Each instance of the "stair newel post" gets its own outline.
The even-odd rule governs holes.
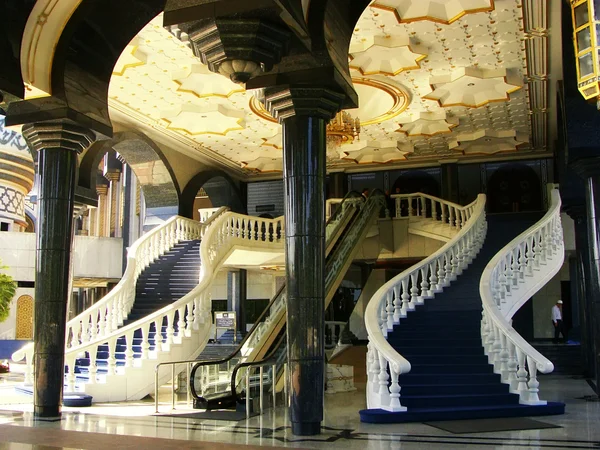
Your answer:
[[[114,375],[116,372],[116,350],[117,338],[113,337],[108,340],[107,345],[108,350],[107,367],[107,375]]]
[[[428,281],[429,269],[429,265],[424,265],[421,269],[421,292],[418,298],[418,304],[424,304],[425,298],[429,296],[429,285]]]
[[[134,330],[126,332],[124,337],[125,339],[126,350],[125,351],[125,367],[133,367],[134,355],[133,344]]]
[[[500,369],[502,382],[507,382],[509,375],[508,363],[509,355],[507,344],[507,338],[505,334],[501,333],[500,337],[501,343],[501,349],[499,354],[500,362]]]
[[[166,339],[165,343],[167,346],[172,344],[173,342],[174,330],[174,321],[175,311],[171,310],[166,314],[167,320],[166,335]]]
[[[429,265],[430,269],[429,295],[429,297],[432,297],[437,289],[437,279],[436,270],[437,260],[433,260]]]
[[[508,372],[508,377],[506,381],[510,386],[510,392],[516,392],[518,387],[518,383],[517,374],[518,363],[516,353],[516,346],[510,341],[507,342],[508,348],[508,360],[507,364]]]
[[[408,312],[410,309],[409,300],[410,302],[410,297],[408,287],[408,278],[406,277],[401,280],[402,295],[401,293],[402,309],[401,311],[402,317],[406,317]]]
[[[537,378],[537,365],[533,357],[527,355],[527,366],[529,370],[528,394],[528,398],[526,403],[530,405],[546,405],[548,402],[540,400],[539,395],[539,386],[540,384]]]
[[[66,392],[71,392],[75,391],[75,383],[76,379],[75,370],[75,361],[76,357],[73,355],[69,355],[67,354],[65,358],[66,360],[65,362],[68,369],[68,373],[66,377],[67,385]]]
[[[521,349],[517,347],[516,350],[518,367],[517,374],[517,392],[520,397],[520,403],[525,403],[528,399],[529,389],[527,383],[527,377],[528,373],[525,367],[526,356]]]
[[[401,318],[406,317],[402,310],[402,303],[400,291],[400,284],[396,284],[387,294],[388,298],[388,302],[393,300],[393,306],[394,310],[393,321],[396,325],[399,323]]]
[[[381,352],[379,352],[379,377],[378,375],[379,383],[379,389],[380,401],[382,406],[390,406],[390,393],[388,388],[388,384],[389,376],[387,370],[388,363],[387,361]]]
[[[141,345],[140,343],[141,351],[141,359],[144,360],[149,358],[149,350],[150,346],[149,341],[149,334],[152,322],[148,322],[142,325],[140,329],[141,333]]]
[[[95,384],[97,381],[97,372],[98,370],[96,361],[97,357],[97,347],[94,346],[87,352],[89,360],[89,366],[88,370],[89,376],[89,384]]]
[[[410,311],[415,310],[416,305],[419,304],[418,298],[419,290],[418,285],[418,281],[419,271],[414,271],[411,275],[411,287],[410,292],[411,296],[409,306]]]
[[[177,309],[178,317],[177,328],[177,337],[182,339],[185,335],[186,324],[185,317],[185,305],[182,306]]]

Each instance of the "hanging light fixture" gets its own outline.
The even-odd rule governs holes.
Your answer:
[[[599,100],[600,94],[599,75],[600,69],[600,15],[600,2],[592,0],[570,0],[574,33],[573,40],[575,49],[577,73],[578,88],[583,97],[587,100]]]
[[[353,118],[347,111],[339,111],[336,115],[329,123],[326,128],[327,144],[328,147],[339,147],[344,144],[351,143],[356,139],[359,139],[360,135],[361,127],[359,118]]]

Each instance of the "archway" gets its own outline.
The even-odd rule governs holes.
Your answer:
[[[488,202],[488,213],[495,213],[520,212],[527,211],[538,211],[543,210],[541,186],[539,177],[533,169],[525,164],[513,163],[498,168],[489,178],[487,190]]]
[[[182,192],[179,212],[183,217],[193,218],[198,215],[197,209],[203,205],[215,208],[226,206],[235,212],[246,213],[246,204],[236,183],[231,177],[224,172],[219,170],[208,170],[197,174],[190,180]],[[205,196],[209,202],[202,203],[200,200],[204,200]]]
[[[137,178],[144,196],[146,204],[146,218],[144,224],[144,228],[150,228],[177,214],[179,210],[179,202],[180,190],[172,168],[160,149],[151,139],[139,132],[126,131],[115,134],[113,139],[99,142],[90,147],[81,160],[79,174],[78,187],[89,190],[95,199],[97,170],[101,160],[108,151],[113,150],[120,154]]]

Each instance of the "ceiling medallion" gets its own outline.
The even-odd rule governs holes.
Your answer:
[[[419,112],[406,119],[399,120],[400,128],[396,131],[411,137],[428,137],[440,134],[448,133],[452,132],[452,129],[459,125],[459,117],[449,117],[444,110],[437,112]]]
[[[447,75],[431,77],[430,82],[432,92],[422,98],[437,101],[441,107],[461,106],[475,108],[480,107],[492,102],[509,101],[509,95],[522,88],[522,80],[515,69],[483,69],[471,67],[465,67],[453,71]]]
[[[371,8],[376,8],[392,12],[399,23],[405,23],[419,21],[430,21],[443,24],[450,24],[468,14],[483,12],[489,12],[494,10],[494,0],[377,0],[371,4]]]
[[[410,37],[406,34],[389,36],[371,36],[352,44],[350,50],[350,68],[357,70],[363,75],[381,75],[394,76],[404,71],[414,70],[420,68],[420,62],[427,57],[427,50],[424,46],[417,43],[416,39]]]
[[[360,116],[360,123],[362,127],[387,121],[397,116],[407,109],[410,103],[410,94],[400,86],[387,82],[359,77],[352,77],[353,83],[359,87],[369,88],[374,89],[380,92],[382,97],[388,100],[390,106],[383,112],[378,112],[365,118],[360,106],[357,113],[353,112],[354,116]],[[279,123],[270,114],[255,95],[250,98],[249,106],[252,112],[267,121],[274,123]],[[362,102],[359,97],[359,102]]]
[[[406,160],[406,155],[414,152],[414,145],[410,142],[398,142],[394,140],[388,140],[386,141],[368,141],[358,142],[344,147],[344,150],[340,152],[340,159],[348,161],[352,161],[358,164],[384,164],[393,162]]]
[[[478,130],[470,133],[462,133],[457,135],[448,142],[449,148],[456,151],[460,151],[465,155],[491,155],[503,152],[513,152],[518,150],[521,145],[529,141],[527,134],[514,130],[504,130],[500,131],[492,130]]]

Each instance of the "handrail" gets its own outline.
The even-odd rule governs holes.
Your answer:
[[[485,194],[480,194],[475,201],[465,207],[422,194],[412,194],[407,196],[397,196],[396,199],[406,197],[419,199],[417,205],[421,204],[421,214],[426,211],[425,202],[430,199],[433,213],[436,202],[448,206],[455,212],[454,216],[441,214],[448,225],[455,226],[457,221],[462,228],[454,237],[436,252],[398,275],[378,289],[367,306],[365,313],[365,324],[369,339],[367,364],[369,380],[367,386],[367,408],[379,408],[391,411],[406,411],[400,402],[400,386],[398,382],[398,376],[411,370],[410,362],[396,351],[388,342],[386,338],[389,330],[418,305],[440,292],[452,282],[472,260],[481,247],[486,228],[485,215]],[[387,386],[391,375],[391,386]]]
[[[483,308],[482,331],[482,340],[490,363],[494,365],[495,371],[501,374],[503,381],[509,383],[512,391],[520,395],[520,402],[524,404],[546,404],[538,398],[537,372],[548,373],[553,371],[554,365],[515,331],[510,322],[515,312],[552,278],[560,269],[564,261],[564,247],[560,214],[561,210],[561,200],[558,190],[554,189],[551,193],[551,206],[542,219],[510,242],[493,257],[484,269],[480,283],[480,293]]]
[[[282,302],[281,297],[285,295],[285,285],[282,285],[262,313],[254,323],[250,331],[246,334],[241,342],[235,350],[228,356],[219,360],[199,362],[193,367],[189,382],[190,388],[194,397],[199,397],[194,385],[193,380],[198,369],[206,366],[221,365],[226,363],[238,356],[244,349],[251,339],[256,339],[255,335],[260,327],[263,327],[267,316],[272,316],[272,309],[276,302]],[[347,214],[352,214],[351,208],[338,208],[333,216],[327,221],[326,228],[336,228],[345,222],[343,219]],[[353,191],[344,196],[344,203],[347,199],[351,200],[356,197],[363,201],[363,197],[359,194]],[[328,236],[334,236],[337,234],[334,229]],[[338,215],[342,216],[338,221]]]
[[[422,193],[413,193],[409,194],[395,194],[390,197],[395,200],[395,217],[422,217],[426,215],[428,206],[430,207],[431,215],[435,220],[439,220],[457,228],[461,228],[466,221],[470,205],[474,205],[474,202],[465,207],[449,201],[435,197],[431,195]],[[403,200],[406,201],[405,205],[407,206],[406,211],[402,208]]]

